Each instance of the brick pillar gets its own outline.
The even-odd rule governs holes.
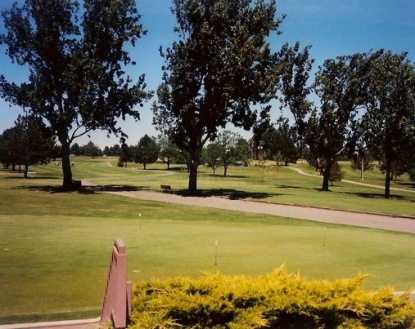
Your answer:
[[[131,282],[127,282],[127,255],[125,243],[120,239],[116,239],[114,243],[107,282],[106,290],[103,303],[101,318],[101,323],[111,321],[113,325],[116,329],[121,328],[126,328],[128,318],[131,313]]]

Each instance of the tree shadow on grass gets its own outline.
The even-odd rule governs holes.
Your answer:
[[[248,192],[239,190],[231,189],[220,189],[198,190],[196,194],[189,194],[188,189],[184,190],[180,190],[175,193],[182,196],[210,197],[224,197],[231,200],[250,199],[265,199],[270,197],[283,195],[284,194],[276,193],[252,192]]]
[[[289,189],[304,189],[304,187],[291,185],[276,185],[276,188]]]
[[[411,189],[415,189],[415,182],[398,182],[397,185],[401,186],[403,188]]]
[[[60,193],[71,193],[76,192],[80,194],[95,194],[101,192],[116,192],[133,191],[146,190],[150,187],[143,186],[121,185],[105,185],[83,186],[79,187],[71,190],[65,189],[61,186],[54,185],[30,186],[21,186],[17,188],[32,190],[30,191],[38,191],[45,192],[53,194]]]
[[[385,197],[384,193],[375,193],[357,192],[346,192],[343,194],[355,195],[363,198],[372,199],[385,199]],[[403,196],[399,195],[391,194],[389,199],[393,199],[402,200],[407,199]]]
[[[215,174],[205,174],[205,175],[213,178],[217,178],[222,180],[231,179],[243,179],[248,177],[249,176],[243,175],[237,175],[227,174],[226,176]]]
[[[17,173],[16,175],[10,176],[6,176],[1,179],[5,179],[22,180],[57,180],[61,178],[54,176],[40,176],[42,175],[34,176],[30,176],[25,178],[23,173]]]
[[[131,192],[143,190],[148,190],[149,188],[148,186],[144,186],[122,185],[116,185],[112,184],[110,185],[105,185],[87,186],[83,186],[79,189],[79,193],[84,194],[94,194],[100,192]]]

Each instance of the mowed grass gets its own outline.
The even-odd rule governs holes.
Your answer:
[[[305,162],[277,169],[273,162],[268,162],[268,166],[264,169],[253,165],[249,167],[230,167],[227,178],[222,176],[222,168],[218,168],[213,176],[211,169],[200,166],[198,177],[198,188],[203,196],[216,195],[232,198],[323,207],[368,212],[382,213],[392,215],[401,215],[415,217],[415,183],[409,181],[406,175],[399,178],[398,182],[392,182],[392,196],[389,200],[384,199],[384,175],[376,169],[365,172],[365,179],[360,180],[360,172],[351,170],[349,162],[342,162],[342,169],[345,173],[345,179],[359,183],[372,184],[379,188],[356,185],[344,182],[335,182],[330,188],[330,192],[321,192],[322,177],[318,175],[314,169],[309,167]],[[167,171],[164,164],[152,164],[147,166],[148,170],[143,171],[141,165],[129,164],[127,168],[116,168],[116,159],[107,158],[93,159],[75,158],[74,175],[76,179],[89,179],[98,184],[109,187],[117,184],[128,188],[160,191],[160,184],[170,184],[177,193],[186,193],[188,181],[188,175],[183,166],[172,166],[172,170]],[[313,175],[312,177],[298,174],[292,167],[299,168]],[[60,175],[59,166],[52,169]]]
[[[415,258],[415,239],[413,235],[259,215],[131,199],[101,192],[91,193],[59,193],[61,168],[52,165],[35,167],[36,178],[23,179],[21,174],[2,171],[0,177],[0,323],[41,319],[66,319],[99,316],[104,293],[112,245],[115,238],[121,237],[127,245],[129,261],[129,279],[133,281],[182,275],[197,276],[204,272],[217,271],[228,274],[262,275],[284,264],[288,270],[309,278],[328,279],[354,276],[360,272],[368,273],[367,288],[389,285],[398,290],[407,290],[415,287],[415,272],[412,265]],[[339,183],[328,193],[318,192],[320,178],[301,176],[290,170],[270,168],[263,176],[260,168],[230,168],[229,177],[212,176],[209,170],[201,170],[199,186],[205,196],[217,194],[229,197],[294,203],[319,201],[326,206],[332,206],[320,200],[340,206],[347,196],[354,206],[368,204],[368,197],[359,195],[357,187]],[[158,190],[160,184],[171,184],[175,190],[184,190],[187,185],[187,173],[180,170],[165,171],[163,166],[155,165],[145,172],[136,165],[117,169],[115,159],[75,159],[74,178],[93,181],[104,189],[139,189]],[[394,198],[379,206],[384,200],[377,196],[370,199],[371,210],[389,209],[411,213],[412,194],[399,192]],[[368,189],[372,195],[382,195],[382,190]]]

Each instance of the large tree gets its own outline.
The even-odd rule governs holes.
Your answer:
[[[324,163],[324,167],[320,168],[323,174],[322,191],[329,191],[330,173],[339,156],[347,151],[349,145],[353,145],[354,137],[354,121],[359,109],[363,107],[367,100],[367,77],[370,67],[368,63],[366,54],[356,54],[349,56],[340,56],[335,59],[330,59],[326,60],[317,73],[314,85],[314,88],[320,100],[320,111],[314,111],[308,119],[305,137],[311,153],[321,164]]]
[[[125,49],[126,43],[134,45],[144,32],[139,21],[140,17],[134,0],[84,0],[82,10],[76,0],[25,0],[21,8],[16,2],[10,10],[1,12],[7,33],[0,35],[0,44],[7,46],[7,54],[12,61],[29,69],[28,81],[20,84],[8,82],[5,76],[0,76],[0,94],[11,103],[30,109],[34,114],[42,117],[52,129],[62,147],[63,188],[72,189],[72,175],[69,156],[71,145],[74,139],[98,128],[111,133],[124,135],[118,125],[118,118],[126,119],[127,114],[139,120],[139,113],[133,106],[141,103],[150,95],[144,91],[144,76],[140,76],[137,83],[133,83],[129,76],[125,76],[125,67],[134,63]]]
[[[415,160],[415,68],[413,63],[407,59],[407,53],[395,54],[390,51],[380,50],[371,55],[368,60],[371,68],[369,78],[368,91],[370,95],[370,101],[362,122],[362,129],[367,144],[372,154],[381,161],[385,176],[385,198],[390,198],[390,184],[392,173],[405,166],[408,171]]]
[[[189,154],[189,178],[188,189],[191,194],[197,193],[197,170],[199,165],[201,152],[207,141],[215,139],[219,129],[224,128],[228,123],[249,130],[258,119],[258,113],[262,119],[267,116],[269,108],[266,104],[275,96],[283,53],[290,47],[285,47],[279,52],[273,53],[267,39],[271,33],[279,34],[279,26],[282,20],[276,18],[276,0],[251,0],[175,0],[172,10],[177,20],[176,32],[180,38],[161,54],[165,60],[163,82],[158,89],[158,102],[153,105],[154,121],[158,129],[170,136],[182,150]]]

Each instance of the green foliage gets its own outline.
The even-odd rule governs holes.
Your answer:
[[[328,191],[329,180],[332,165],[337,161],[339,157],[345,150],[355,132],[349,129],[354,122],[357,110],[363,105],[366,100],[367,94],[363,78],[368,68],[367,59],[367,54],[355,54],[351,56],[339,56],[334,60],[326,60],[317,74],[314,84],[314,88],[321,101],[320,111],[313,111],[307,122],[305,137],[306,142],[310,148],[310,152],[314,157],[325,161],[325,166],[323,172],[323,179],[322,190]]]
[[[180,159],[180,151],[179,149],[169,137],[165,135],[159,135],[157,138],[157,144],[159,148],[159,156],[162,161],[167,164],[167,169],[170,169],[170,164],[173,163],[177,163]]]
[[[175,0],[172,12],[176,16],[177,24],[175,28],[179,38],[171,47],[161,52],[166,64],[163,68],[163,82],[157,90],[158,101],[153,106],[154,122],[159,130],[172,137],[179,148],[189,154],[189,193],[197,193],[197,170],[202,150],[206,143],[215,139],[220,128],[224,128],[228,123],[249,130],[258,119],[258,109],[253,109],[252,105],[265,105],[260,111],[261,118],[267,117],[269,110],[268,102],[275,97],[283,54],[287,51],[287,47],[278,52],[273,53],[270,44],[266,41],[271,33],[278,34],[282,19],[276,18],[276,1],[228,0],[207,1],[199,0]]]
[[[289,128],[288,119],[280,117],[277,122],[277,127],[272,126],[267,129],[264,133],[261,139],[262,139],[261,145],[262,145],[265,153],[268,160],[275,160],[278,164],[281,160],[287,167],[288,163],[295,163],[298,158],[298,153],[295,146],[294,139],[295,132],[293,128]]]
[[[22,116],[20,114],[15,122],[15,126],[4,131],[0,136],[0,160],[4,165],[6,167],[11,164],[14,168],[15,165],[24,166],[25,178],[27,174],[29,166],[39,164],[47,164],[54,155],[55,141],[52,131],[45,126],[40,117],[30,115]]]
[[[4,76],[0,76],[0,94],[8,101],[22,107],[29,108],[34,114],[42,117],[56,135],[62,147],[63,187],[70,189],[72,185],[72,174],[69,157],[71,145],[74,139],[97,129],[102,129],[110,133],[123,134],[118,125],[119,118],[124,119],[128,115],[139,120],[139,114],[134,105],[143,103],[151,94],[145,92],[144,76],[139,77],[138,82],[133,84],[131,78],[125,75],[125,68],[135,64],[125,49],[126,44],[134,44],[145,32],[139,22],[140,18],[134,0],[117,1],[113,0],[84,0],[82,11],[78,1],[26,0],[19,3],[15,2],[11,8],[1,13],[4,20],[5,33],[0,34],[0,44],[7,47],[7,54],[13,63],[26,66],[29,72],[28,81],[19,84],[8,82]]]
[[[98,156],[102,156],[102,151],[99,147],[99,146],[95,144],[91,141],[89,141],[89,142],[81,147],[80,146],[80,151],[82,155],[94,158]]]
[[[133,300],[133,314],[129,328],[284,328],[412,328],[415,322],[415,307],[409,300],[409,295],[395,296],[390,288],[381,288],[376,291],[367,291],[362,289],[364,276],[360,275],[352,279],[340,279],[332,281],[309,281],[287,272],[282,267],[264,276],[252,277],[243,275],[228,276],[217,273],[210,273],[198,279],[179,277],[162,281],[156,280],[139,282],[134,285]]]
[[[221,165],[222,163],[221,159],[222,151],[221,145],[218,143],[211,143],[204,148],[202,154],[202,158],[205,163],[207,167],[211,168],[213,172],[213,176],[214,174],[215,176],[217,167]]]
[[[137,147],[133,151],[134,161],[137,163],[143,164],[144,169],[146,169],[146,165],[157,161],[159,154],[159,148],[155,139],[150,137],[146,133],[139,141]]]
[[[332,182],[340,181],[342,180],[344,176],[344,172],[341,169],[341,167],[337,161],[335,162],[334,162],[331,168],[330,173],[329,179],[331,183],[332,184],[334,183]]]
[[[371,55],[369,59],[371,68],[369,76],[368,91],[370,98],[367,110],[363,117],[362,126],[363,136],[370,150],[382,163],[382,169],[385,173],[385,198],[390,198],[390,182],[392,175],[397,176],[408,170],[414,161],[415,157],[415,133],[413,127],[415,119],[415,70],[414,63],[409,60],[406,53],[395,54],[390,51],[380,50]]]

